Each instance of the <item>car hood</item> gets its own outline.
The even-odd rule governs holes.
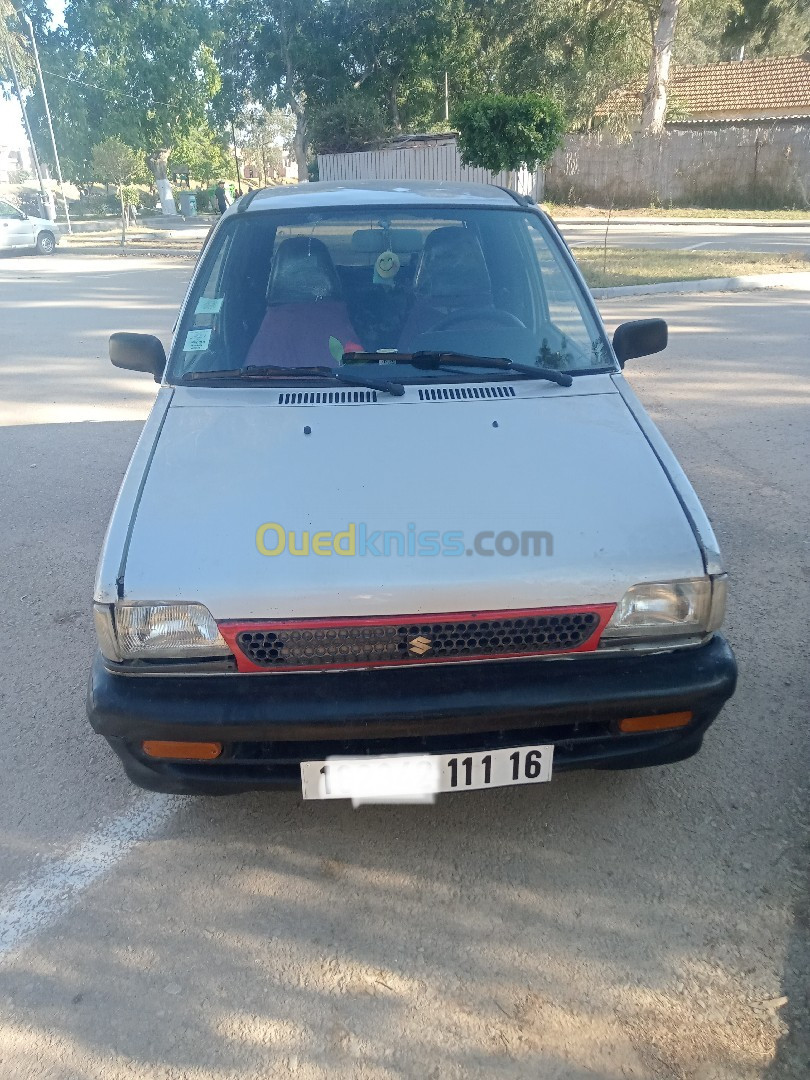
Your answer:
[[[635,582],[696,577],[704,572],[700,551],[678,498],[635,420],[608,377],[593,394],[542,384],[519,384],[514,396],[484,400],[421,400],[418,387],[409,387],[405,398],[336,405],[330,392],[307,395],[270,389],[177,389],[167,412],[133,518],[124,565],[123,597],[130,600],[199,600],[219,619],[429,613],[615,602]],[[263,555],[257,547],[257,530],[271,523],[293,534],[300,551],[304,533],[344,533],[340,547],[349,550],[353,533],[355,554]],[[450,543],[456,554],[416,554],[427,546],[424,533],[456,534]],[[509,554],[523,533],[546,534]],[[263,533],[267,551],[277,547],[278,529]]]

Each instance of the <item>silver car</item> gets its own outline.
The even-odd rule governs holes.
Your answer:
[[[60,231],[56,224],[47,219],[29,215],[5,200],[0,199],[0,250],[17,249],[31,249],[40,254],[53,254],[60,240]]]
[[[561,769],[659,765],[691,756],[736,685],[735,657],[721,633],[727,578],[712,528],[687,478],[621,373],[626,361],[666,347],[667,324],[652,318],[623,324],[609,341],[587,287],[553,223],[531,201],[498,187],[399,181],[310,184],[251,193],[224,214],[207,241],[183,304],[168,360],[157,337],[127,333],[112,335],[110,356],[117,367],[152,373],[160,388],[118,496],[99,564],[93,605],[99,644],[87,698],[91,725],[111,743],[134,783],[161,791],[223,793],[297,785],[309,799],[434,799],[437,793],[549,781]]]

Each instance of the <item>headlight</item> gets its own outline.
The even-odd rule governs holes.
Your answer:
[[[627,590],[601,637],[605,644],[614,644],[620,639],[629,643],[686,636],[698,636],[719,628],[725,614],[726,575],[702,578],[671,582],[638,584]]]
[[[167,659],[228,654],[230,650],[219,632],[215,621],[205,606],[195,603],[156,603],[152,604],[116,604],[112,610],[107,605],[95,605],[94,610],[97,633],[102,653],[110,659],[121,660],[160,658]]]

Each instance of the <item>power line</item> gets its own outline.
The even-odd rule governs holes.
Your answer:
[[[73,77],[68,76],[55,72],[43,69],[47,74],[61,79],[65,81],[96,89],[102,92],[118,98],[123,97],[127,97],[131,100],[139,100],[133,95],[124,93],[104,87]],[[171,108],[172,106],[168,103],[152,99],[149,104],[160,105]]]

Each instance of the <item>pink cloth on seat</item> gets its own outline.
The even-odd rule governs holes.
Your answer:
[[[329,337],[335,337],[345,350],[350,345],[359,346],[357,335],[351,324],[345,304],[336,300],[271,305],[248,352],[246,365],[275,364],[294,367],[323,366],[337,367],[337,363],[329,348]]]

